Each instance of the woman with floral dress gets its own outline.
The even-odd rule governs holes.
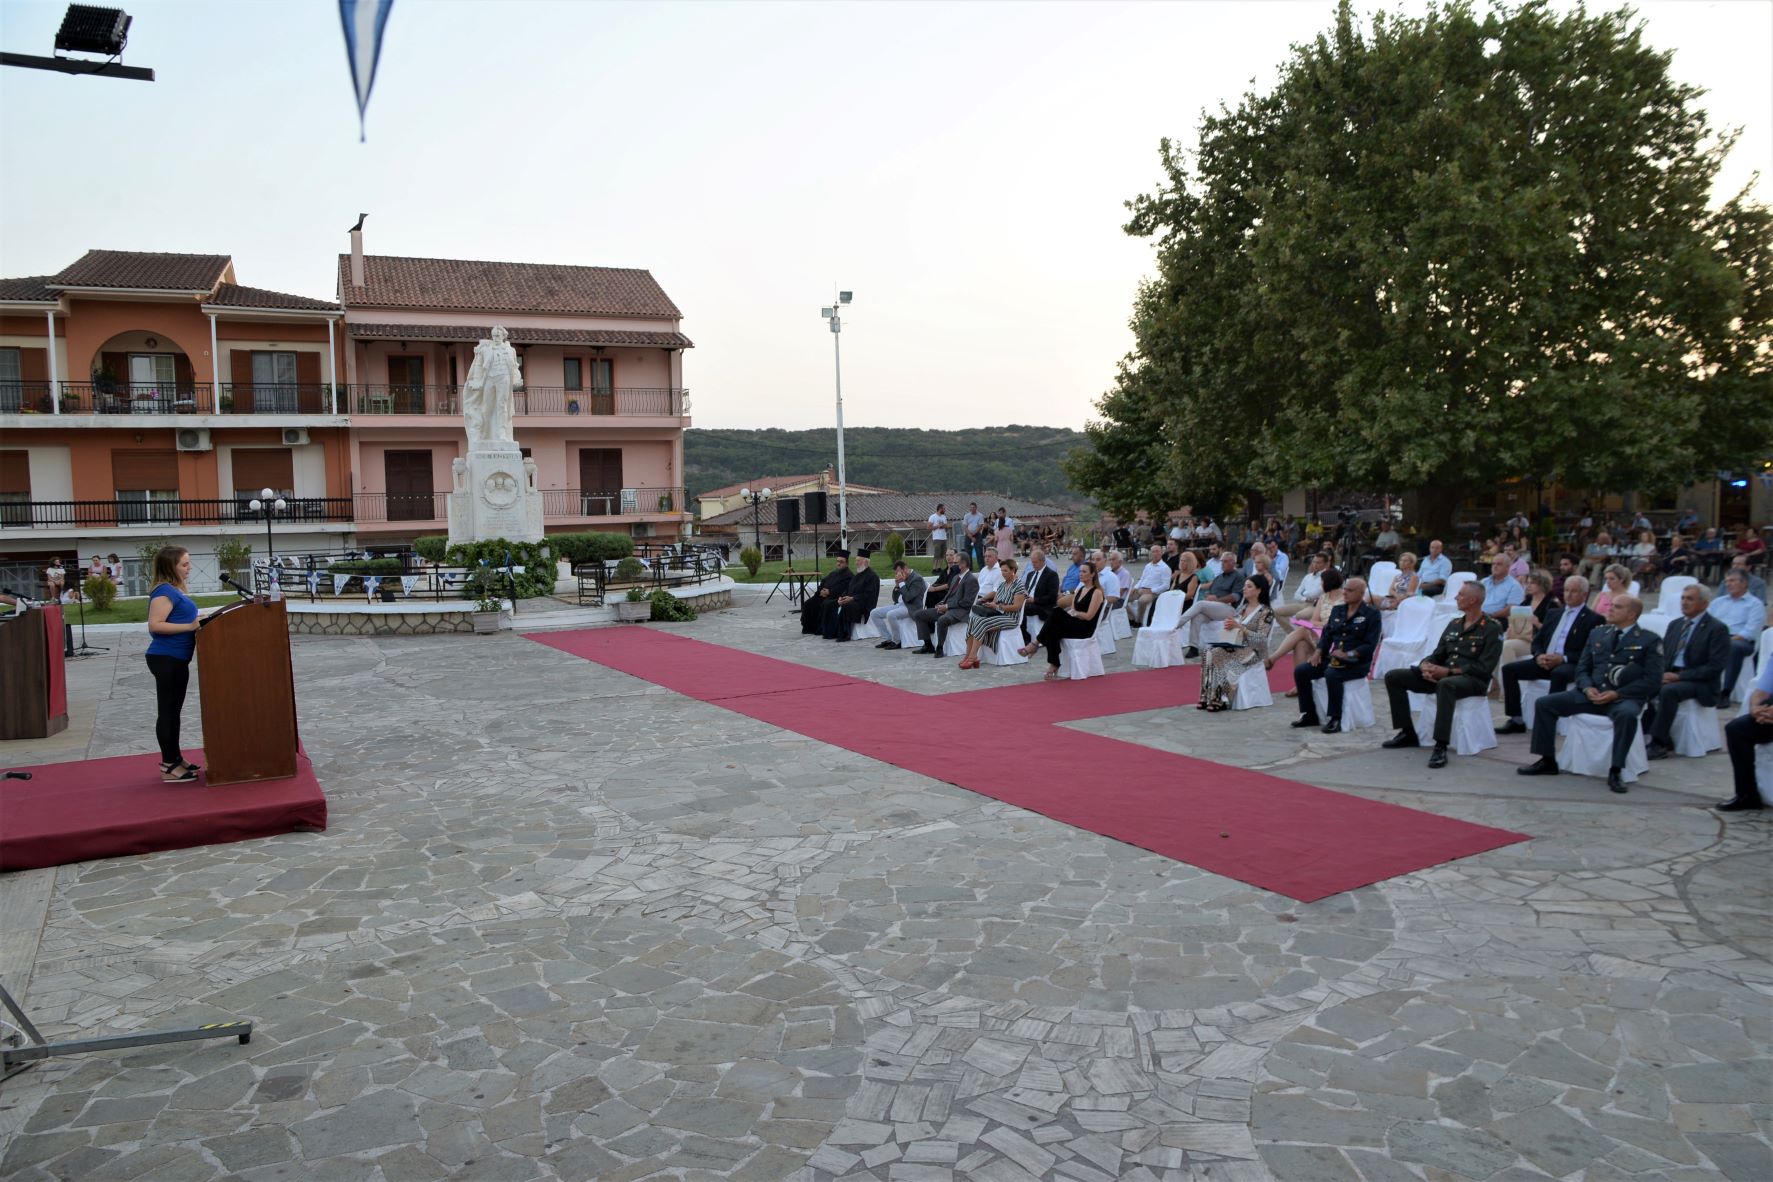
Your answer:
[[[1249,577],[1243,585],[1243,600],[1235,615],[1224,621],[1225,639],[1214,643],[1207,649],[1202,679],[1201,700],[1197,708],[1212,712],[1229,709],[1237,682],[1251,666],[1265,660],[1270,630],[1275,619],[1269,606],[1270,586],[1265,575],[1256,574]]]

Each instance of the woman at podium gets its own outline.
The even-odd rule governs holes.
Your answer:
[[[180,718],[188,687],[190,666],[195,650],[196,633],[201,624],[197,604],[187,595],[184,587],[193,565],[187,549],[170,545],[156,552],[152,572],[154,583],[149,603],[148,624],[151,640],[146,653],[146,663],[155,680],[157,703],[156,737],[161,751],[161,768],[163,783],[181,783],[195,781],[200,768],[184,759],[179,742]]]

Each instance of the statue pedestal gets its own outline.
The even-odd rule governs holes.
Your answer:
[[[539,542],[543,536],[542,497],[536,485],[536,462],[524,458],[514,443],[486,443],[472,447],[466,456],[453,462],[453,488],[448,502],[449,544],[502,538],[514,541]]]

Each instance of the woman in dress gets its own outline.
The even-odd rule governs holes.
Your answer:
[[[1184,592],[1184,610],[1191,607],[1199,588],[1199,563],[1193,551],[1182,551],[1178,557],[1177,568],[1172,579],[1171,589]]]
[[[180,718],[188,687],[190,663],[194,655],[196,633],[201,625],[197,604],[187,596],[185,586],[193,565],[187,549],[170,545],[157,551],[151,568],[154,582],[148,612],[148,628],[152,638],[146,652],[146,663],[155,680],[157,708],[156,735],[161,754],[162,782],[179,783],[195,781],[200,768],[184,759],[180,746]]]
[[[1524,659],[1530,655],[1532,640],[1543,623],[1550,608],[1558,602],[1551,596],[1552,578],[1548,571],[1540,568],[1529,572],[1524,582],[1527,598],[1524,606],[1530,610],[1530,614],[1511,614],[1507,627],[1502,660],[1498,663],[1496,676],[1499,680],[1501,667],[1510,662]]]
[[[1382,611],[1394,611],[1403,602],[1417,593],[1421,579],[1416,568],[1417,560],[1415,554],[1406,550],[1400,554],[1397,561],[1398,571],[1389,588],[1381,595],[1370,595],[1370,601]]]
[[[995,542],[1000,563],[1014,558],[1016,554],[1016,532],[1004,511],[1000,508],[996,519],[995,530]]]
[[[1292,617],[1293,629],[1286,637],[1264,660],[1265,668],[1271,669],[1281,657],[1292,654],[1296,663],[1308,660],[1315,651],[1322,629],[1335,605],[1344,601],[1338,593],[1344,581],[1341,571],[1333,566],[1321,573],[1322,593],[1309,612],[1302,611]],[[1288,692],[1287,696],[1297,696],[1297,689]]]
[[[1208,647],[1202,678],[1202,696],[1197,708],[1211,712],[1229,709],[1237,682],[1248,669],[1266,656],[1268,636],[1274,618],[1269,606],[1270,589],[1266,578],[1259,573],[1248,577],[1243,586],[1243,600],[1235,615],[1223,621],[1226,638]]]
[[[1614,598],[1628,593],[1630,572],[1624,565],[1613,563],[1604,569],[1604,587],[1597,597],[1593,606],[1595,611],[1605,618]]]
[[[998,568],[1002,573],[1003,581],[997,589],[978,598],[968,618],[966,654],[957,667],[962,669],[979,668],[981,664],[979,653],[987,645],[995,645],[998,634],[1018,626],[1019,614],[1027,598],[1018,585],[1018,566],[1013,557],[999,560]]]
[[[1083,639],[1093,636],[1103,601],[1096,579],[1094,564],[1087,560],[1079,564],[1080,581],[1077,590],[1069,596],[1061,596],[1057,609],[1050,614],[1034,642],[1018,650],[1023,656],[1029,656],[1042,647],[1046,648],[1048,669],[1043,680],[1056,681],[1061,680],[1060,669],[1061,641],[1068,639]]]

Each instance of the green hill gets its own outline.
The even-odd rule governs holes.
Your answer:
[[[896,428],[845,427],[846,476],[849,481],[909,492],[988,491],[1080,510],[1090,502],[1071,487],[1058,461],[1072,449],[1084,445],[1083,433],[1063,428],[1012,425],[1001,427],[945,431]],[[834,428],[799,431],[690,429],[685,436],[686,483],[692,504],[698,492],[770,476],[814,472],[836,461]]]

